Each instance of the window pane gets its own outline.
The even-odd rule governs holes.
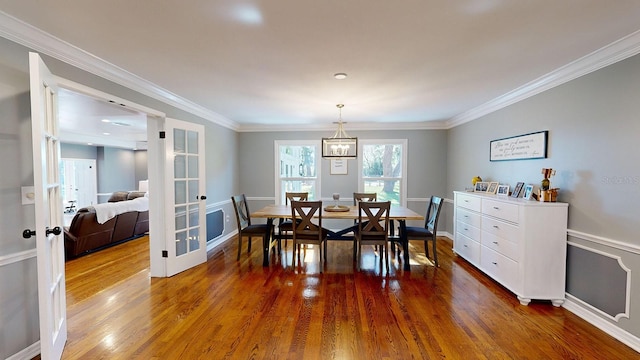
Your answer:
[[[175,155],[174,160],[174,177],[177,178],[185,178],[186,176],[186,160],[184,155]]]
[[[315,191],[316,180],[292,181],[288,180],[284,180],[280,182],[282,186],[280,193],[281,193],[281,204],[285,204],[285,197],[286,192],[309,192],[309,197],[308,195],[309,200],[317,199]]]
[[[316,146],[280,146],[280,173],[282,177],[316,177],[316,166],[315,162],[316,156],[315,154],[316,150]]]
[[[186,140],[185,135],[185,130],[179,129],[174,129],[174,153],[184,153],[186,148],[185,145]]]
[[[189,232],[189,251],[193,251],[198,250],[200,246],[199,229],[195,228],[197,229],[191,229]]]
[[[176,231],[185,229],[187,226],[187,218],[186,209],[188,209],[184,206],[179,206],[175,208],[175,229]]]
[[[188,244],[187,243],[187,231],[183,231],[176,233],[176,256],[178,256],[186,254],[188,249],[187,248]]]
[[[187,147],[188,153],[193,154],[198,154],[198,133],[194,131],[188,131],[187,134]]]
[[[376,144],[372,145],[363,145],[362,164],[362,175],[365,177],[391,177],[393,178],[402,177],[402,145],[398,144]]]
[[[187,202],[187,196],[186,181],[175,181],[174,188],[175,200],[175,204],[183,204]]]
[[[371,192],[377,194],[377,201],[391,201],[392,205],[400,205],[400,180],[364,180],[364,192],[367,193]]]
[[[198,166],[198,156],[188,156],[188,177],[193,178],[197,178],[199,173]]]

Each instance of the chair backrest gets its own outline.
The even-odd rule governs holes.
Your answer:
[[[366,201],[370,202],[373,201],[377,201],[377,193],[358,193],[354,192],[353,195],[353,205],[356,206],[361,201]]]
[[[359,219],[358,227],[359,233],[362,238],[371,237],[381,238],[382,237],[387,238],[389,226],[389,221],[390,201],[382,202],[370,202],[360,201],[358,204],[358,221]]]
[[[250,214],[248,206],[246,199],[245,194],[238,195],[232,196],[232,201],[234,206],[236,217],[238,229],[239,231],[245,228],[251,224],[251,220],[249,214]]]
[[[308,199],[308,192],[286,192],[285,195],[285,205],[287,205],[293,201],[307,201]]]
[[[442,198],[434,196],[432,196],[430,202],[428,206],[426,215],[425,220],[425,228],[430,232],[436,236],[438,222],[441,208],[443,203]]]
[[[291,204],[293,224],[293,235],[294,241],[298,239],[322,239],[322,201],[297,201],[293,200]],[[311,220],[316,216],[317,224]]]

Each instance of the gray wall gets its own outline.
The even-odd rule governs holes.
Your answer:
[[[540,172],[543,167],[557,169],[557,175],[551,178],[552,187],[560,187],[558,200],[569,203],[569,246],[578,246],[608,258],[620,257],[620,263],[634,274],[640,273],[640,260],[638,255],[640,247],[637,226],[640,209],[640,153],[637,147],[640,136],[640,56],[635,56],[485,116],[477,120],[449,130],[448,194],[455,190],[463,190],[475,175],[480,175],[484,180],[497,181],[513,186],[519,181],[539,185],[542,178]],[[489,162],[489,142],[495,139],[549,129],[548,159],[498,162]],[[591,278],[589,298],[607,290],[607,284],[594,281],[603,272],[615,277],[626,271],[610,273],[610,267],[601,266],[600,262],[582,262],[577,258],[569,258],[572,268],[581,270],[568,273],[568,283],[580,283],[576,276]],[[630,300],[632,317],[616,321],[606,318],[613,325],[640,337],[640,279],[631,276]],[[615,295],[618,300],[627,294],[622,292]]]
[[[407,199],[425,199],[433,195],[444,196],[447,191],[446,177],[447,159],[447,130],[378,131],[348,131],[350,136],[356,136],[360,139],[408,139],[407,170]],[[240,133],[239,148],[240,167],[239,188],[248,197],[275,197],[274,141],[279,140],[316,140],[333,135],[329,132],[311,131],[313,132],[252,132]],[[333,193],[340,193],[342,198],[351,198],[353,192],[358,192],[357,160],[348,160],[348,175],[330,175],[329,160],[322,159],[321,188],[321,199],[330,199]],[[425,201],[408,201],[407,206],[423,214],[426,210]],[[273,200],[251,201],[250,208],[255,209],[274,201]]]
[[[90,159],[97,160],[97,147],[93,146],[77,144],[61,143],[61,158],[86,159]]]
[[[77,144],[61,143],[61,158],[90,159],[96,160],[97,186],[98,193],[109,193],[114,191],[127,190],[137,190],[139,181],[148,179],[147,160],[147,150],[132,150],[119,148],[101,147]],[[107,200],[108,196],[100,196],[98,201],[103,202]]]
[[[146,150],[135,150],[134,153],[134,180],[136,185],[136,189],[138,189],[138,185],[139,181],[148,179],[147,152]]]
[[[28,347],[39,340],[37,281],[35,261],[35,238],[23,239],[21,234],[24,229],[29,228],[33,229],[34,219],[34,205],[21,205],[21,186],[33,185],[33,174],[31,140],[31,128],[28,74],[7,64],[5,57],[5,48],[0,48],[0,155],[0,165],[4,170],[0,178],[0,359],[4,359]],[[13,257],[26,251],[32,252],[34,257],[21,261],[15,261]]]
[[[98,156],[97,161],[98,193],[111,193],[115,191],[127,191],[137,189],[137,183],[135,180],[135,166],[134,151],[132,150],[104,147],[98,147],[97,152]]]
[[[25,241],[20,235],[25,228],[34,228],[34,205],[21,205],[21,186],[33,185],[28,63],[29,49],[0,37],[0,125],[0,150],[2,154],[0,165],[3,169],[9,169],[0,178],[0,358],[4,359],[27,349],[38,341],[39,335],[35,248],[34,238]],[[53,74],[165,113],[168,117],[205,125],[206,151],[207,203],[216,208],[224,208],[228,214],[232,214],[230,196],[237,191],[237,138],[236,133],[192,114],[141,94],[49,57],[42,56]],[[117,187],[137,187],[134,174],[132,179]],[[22,260],[20,254],[25,251],[31,255]],[[225,229],[225,236],[232,232],[233,228],[229,227]],[[132,155],[132,167],[135,162]]]

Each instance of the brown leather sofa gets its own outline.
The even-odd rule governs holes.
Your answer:
[[[140,212],[136,211],[125,212],[116,216],[101,224],[97,221],[95,209],[92,206],[79,209],[73,219],[69,227],[65,229],[64,233],[66,258],[71,259],[83,255],[142,236],[149,231],[149,217],[148,210]],[[144,193],[136,192],[114,192],[108,202],[124,201],[131,200],[137,197],[144,196]]]

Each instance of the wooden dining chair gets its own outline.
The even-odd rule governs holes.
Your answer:
[[[264,243],[265,237],[269,237],[270,247],[274,244],[270,240],[272,238],[273,228],[269,228],[268,224],[251,224],[250,214],[245,194],[232,196],[232,200],[234,207],[236,216],[238,231],[238,245],[237,260],[240,259],[243,236],[248,238],[248,245],[247,250],[249,254],[251,251],[251,246],[252,238],[259,237]]]
[[[286,249],[287,246],[287,240],[292,238],[292,234],[293,230],[292,221],[281,218],[280,217],[278,227],[278,237],[280,241],[284,240],[284,245]],[[288,205],[293,201],[308,201],[308,192],[285,192],[285,204]]]
[[[370,202],[371,201],[377,201],[377,193],[362,193],[354,192],[353,195],[353,206],[357,206],[359,202],[364,201]],[[357,219],[354,219],[354,225],[357,225],[358,221]],[[375,250],[377,251],[377,246],[374,246]],[[354,240],[354,246],[356,246],[355,241],[355,237]]]
[[[326,264],[327,248],[327,239],[328,231],[322,228],[322,201],[294,201],[291,202],[293,234],[293,263],[295,264],[296,249],[298,253],[298,262],[300,265],[300,244],[309,244],[317,246],[319,259],[319,271],[322,272],[323,266],[323,260]]]
[[[360,193],[354,192],[353,195],[353,206],[357,206],[360,201],[377,201],[377,193]]]
[[[436,248],[437,228],[439,217],[443,203],[442,198],[436,196],[432,196],[428,205],[425,218],[425,223],[424,227],[414,227],[406,226],[406,240],[424,240],[425,254],[428,259],[429,257],[428,242],[431,241],[432,245],[434,265],[439,268]]]
[[[354,246],[354,257],[357,261],[359,270],[362,254],[362,246],[367,245],[377,246],[380,254],[380,271],[382,275],[383,258],[385,260],[387,273],[389,272],[388,237],[389,223],[390,201],[382,202],[368,202],[362,201],[358,203],[358,227],[355,233],[357,247]]]

